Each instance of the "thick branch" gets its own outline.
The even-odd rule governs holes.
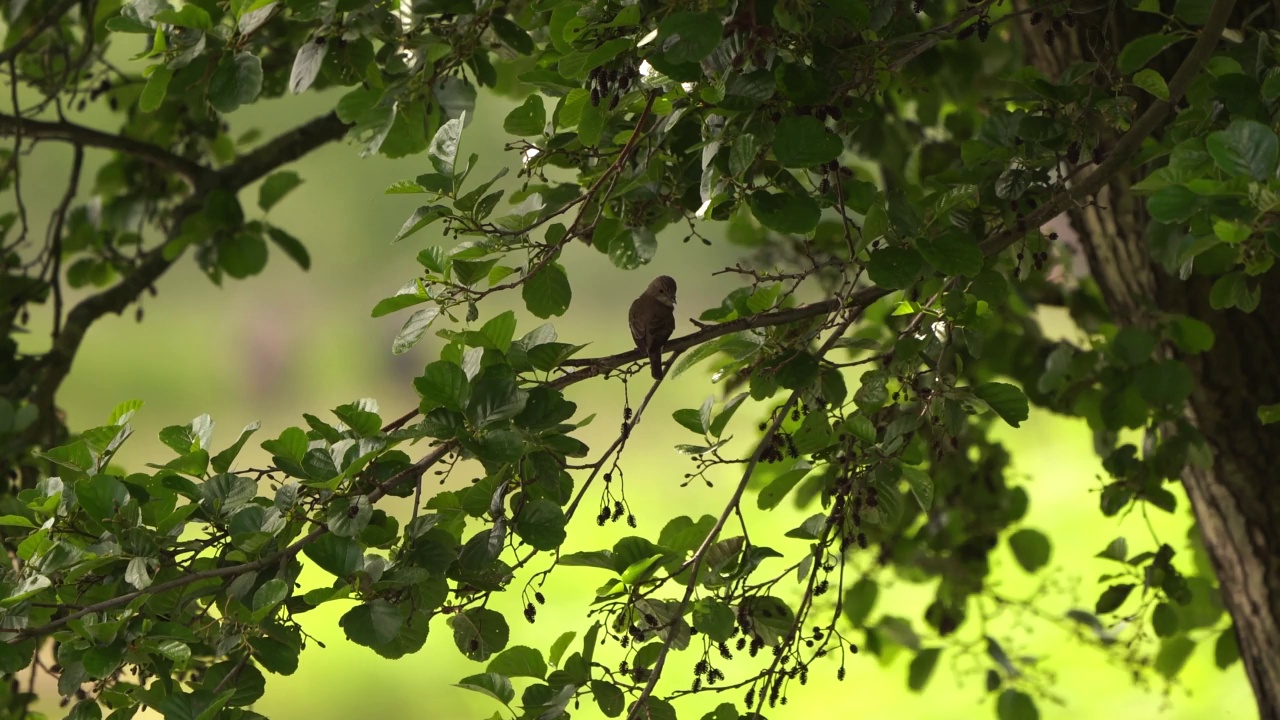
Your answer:
[[[163,244],[149,252],[120,282],[108,289],[84,299],[69,312],[64,329],[37,367],[40,374],[32,400],[42,409],[51,409],[54,395],[66,376],[87,330],[97,319],[108,313],[121,313],[147,288],[171,267],[176,258],[166,258]],[[283,134],[252,151],[224,169],[214,172],[201,171],[194,195],[175,209],[172,225],[174,235],[180,232],[184,221],[202,207],[204,199],[211,190],[220,189],[234,193],[275,169],[343,136],[346,127],[331,112]]]
[[[112,150],[129,155],[181,176],[194,188],[200,179],[208,171],[200,164],[174,154],[158,146],[119,135],[108,133],[66,121],[50,122],[17,117],[0,113],[0,134],[5,136],[19,134],[23,137],[39,140],[58,140],[84,146]]]
[[[220,172],[222,187],[232,191],[237,191],[288,163],[298,159],[318,148],[343,137],[348,127],[333,112],[316,118],[277,137],[254,150]]]

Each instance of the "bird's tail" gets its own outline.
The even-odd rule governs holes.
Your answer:
[[[656,348],[651,350],[649,355],[652,375],[655,380],[663,378],[662,358],[660,349]]]

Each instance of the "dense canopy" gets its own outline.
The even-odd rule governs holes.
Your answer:
[[[296,671],[311,609],[343,602],[345,636],[389,659],[418,652],[430,632],[451,634],[461,655],[487,664],[459,684],[500,701],[498,716],[676,718],[688,696],[721,692],[711,719],[776,716],[815,672],[844,678],[857,654],[910,653],[909,687],[922,690],[947,652],[978,646],[999,720],[1033,719],[1054,688],[1033,658],[1007,652],[985,625],[987,608],[1015,603],[990,582],[992,552],[1006,544],[1026,573],[1050,573],[1051,539],[1024,522],[1029,500],[992,428],[1022,425],[1032,405],[1087,420],[1108,477],[1077,488],[1102,514],[1172,512],[1187,497],[1199,525],[1187,543],[1144,538],[1063,550],[1115,561],[1102,595],[1058,618],[1139,681],[1175,679],[1197,643],[1212,644],[1220,668],[1243,660],[1264,720],[1280,718],[1280,498],[1270,460],[1280,413],[1280,320],[1261,309],[1276,292],[1280,72],[1274,4],[1220,0],[1026,3],[1022,0],[704,0],[404,0],[19,0],[7,4],[0,69],[12,89],[0,114],[0,180],[13,208],[1,217],[0,462],[11,482],[0,498],[0,527],[11,561],[0,572],[0,670],[17,681],[0,689],[4,717],[29,717],[38,674],[52,676],[74,719],[129,717],[146,705],[171,718],[250,718],[271,677]],[[391,241],[421,245],[415,266],[371,313],[406,317],[390,351],[423,357],[414,407],[381,412],[373,400],[299,409],[296,427],[247,427],[232,444],[213,443],[208,415],[159,434],[172,453],[139,468],[113,462],[141,402],[124,401],[101,427],[67,426],[58,396],[86,333],[106,314],[131,312],[175,264],[195,262],[211,282],[231,286],[282,260],[309,267],[308,243],[267,214],[305,179],[289,164],[320,147],[345,141],[351,164],[366,156],[414,157],[423,172],[384,189],[421,200]],[[600,252],[620,276],[682,247],[680,240],[735,245],[737,286],[718,307],[689,309],[697,329],[666,342],[667,377],[651,384],[644,352],[590,356],[590,330],[553,325],[579,297],[566,257]],[[688,461],[670,486],[730,475],[718,514],[637,523],[625,497],[628,440],[636,424],[657,424]],[[519,593],[527,621],[537,620],[545,577],[574,565],[596,573],[577,599],[591,613],[548,648],[521,645],[491,597]],[[225,117],[254,103],[329,90],[334,109],[275,136],[232,134]],[[48,142],[72,147],[71,174],[48,218],[28,211],[32,149]],[[484,107],[483,91],[514,99],[504,147],[472,141],[467,125]],[[692,372],[707,391],[669,418],[644,412],[665,381]],[[631,399],[611,417],[585,416],[565,394],[627,381]],[[927,585],[934,597],[921,617],[895,613],[885,578]],[[752,529],[754,517],[781,507],[803,507],[807,519],[781,536]],[[608,547],[574,540],[577,515],[617,529]],[[1044,308],[1065,308],[1075,330],[1067,341],[1046,336]],[[613,443],[590,448],[578,430],[590,423],[620,423]],[[481,153],[502,154],[507,168],[493,177],[473,173]],[[322,569],[330,583],[304,591],[297,582],[304,565]],[[236,460],[251,442],[272,461],[256,469]],[[387,496],[413,498],[407,517],[378,506]],[[666,672],[678,656],[693,656],[693,676]]]

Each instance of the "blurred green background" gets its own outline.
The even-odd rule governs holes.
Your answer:
[[[390,355],[390,344],[408,312],[372,320],[369,309],[417,273],[416,253],[431,242],[449,245],[436,225],[396,246],[388,242],[416,205],[414,196],[385,196],[385,186],[428,170],[425,159],[360,159],[354,146],[336,143],[294,165],[306,182],[273,210],[269,218],[305,241],[314,263],[307,274],[277,252],[261,276],[216,288],[186,257],[157,284],[159,298],[145,298],[145,321],[110,315],[91,329],[59,398],[74,429],[103,424],[116,402],[137,398],[147,404],[133,419],[135,434],[118,458],[128,468],[167,460],[171,453],[154,438],[161,428],[208,412],[218,424],[214,447],[230,444],[245,424],[260,419],[264,427],[241,455],[240,464],[263,467],[268,459],[256,444],[301,421],[301,412],[318,413],[364,396],[378,400],[384,419],[397,416],[417,405],[410,381],[439,350],[432,336],[400,358]],[[1117,535],[1127,536],[1132,552],[1156,548],[1142,513],[1104,520],[1097,509],[1100,469],[1086,425],[1035,411],[1022,429],[1001,431],[1013,451],[1015,472],[1033,499],[1025,525],[1045,530],[1055,542],[1050,570],[1033,579],[1016,565],[1006,545],[997,550],[992,577],[1008,597],[1036,597],[1040,608],[1057,616],[1071,607],[1091,608],[1109,563],[1092,557]],[[309,642],[296,675],[271,678],[257,710],[276,720],[372,717],[415,719],[490,717],[500,705],[451,684],[484,668],[460,656],[442,618],[436,618],[425,650],[393,663],[345,640],[337,622],[350,603],[331,603],[302,617],[306,630],[327,647]],[[1043,718],[1257,718],[1248,684],[1239,663],[1224,673],[1213,667],[1212,634],[1198,646],[1175,688],[1136,687],[1123,667],[1073,639],[1074,627],[1007,612],[987,624],[1011,655],[1038,657],[1060,702],[1040,701]],[[575,243],[564,255],[575,295],[567,315],[554,321],[563,341],[593,343],[583,354],[602,355],[629,349],[625,308],[655,274],[672,274],[680,285],[677,335],[693,330],[687,319],[716,304],[733,285],[731,277],[711,274],[742,258],[743,250],[721,240],[723,228],[704,222],[698,230],[716,242],[710,247],[665,232],[654,264],[624,275],[594,250]],[[924,694],[906,690],[908,652],[882,661],[867,653],[848,658],[848,679],[837,684],[834,654],[815,664],[807,688],[794,687],[789,704],[767,713],[772,719],[855,714],[860,718],[994,718],[994,697],[984,693],[985,646],[974,621],[963,631],[971,646],[947,650]],[[630,442],[624,460],[627,494],[644,534],[653,536],[674,515],[717,514],[737,478],[716,474],[715,487],[679,485],[693,464],[671,448],[692,438],[669,418],[678,407],[697,407],[710,387],[705,366],[664,385]],[[564,630],[586,631],[591,591],[606,579],[598,569],[561,568],[542,589],[548,599],[533,626],[522,621],[518,591],[490,605],[512,617],[512,642],[545,649]],[[71,150],[46,144],[23,164],[23,191],[37,234],[65,185]],[[230,115],[233,135],[258,126],[269,136],[331,109],[337,95],[314,92],[298,98],[265,102]],[[487,178],[503,163],[518,165],[517,153],[502,153],[501,121],[513,103],[483,93],[461,151],[483,153],[475,178]],[[598,452],[612,440],[621,419],[622,385],[596,381],[571,390],[581,416],[600,414],[579,436]],[[780,537],[810,513],[786,506],[773,513],[756,513],[754,495],[745,500],[756,542],[772,531],[770,544],[794,558],[804,543]],[[606,547],[630,531],[621,523],[598,529],[593,520],[598,494],[592,492],[570,530],[568,551]],[[929,588],[892,580],[871,616],[888,611],[921,622]],[[1160,539],[1184,551],[1191,513],[1180,492],[1177,515],[1152,514],[1151,526]],[[742,690],[681,700],[682,717],[695,717],[722,701],[741,702]],[[515,307],[523,333],[538,325],[514,296],[486,299],[482,318]],[[47,314],[35,314],[22,346],[30,352],[47,348]],[[763,410],[747,405],[731,430],[748,443]],[[677,657],[663,688],[688,687],[693,659]],[[91,112],[71,119],[114,131],[112,118]],[[1080,340],[1064,317],[1045,317],[1053,332]],[[853,553],[846,577],[870,565],[872,553]],[[249,217],[258,217],[255,186],[240,196]],[[634,404],[651,383],[644,373],[630,387]],[[735,670],[757,667],[745,657],[723,668],[734,683]],[[410,513],[409,501],[385,501],[404,521]],[[306,573],[304,589],[328,583],[322,572]],[[547,563],[533,562],[516,581],[516,588]],[[599,717],[595,704],[584,704],[575,717]],[[449,482],[463,484],[475,474],[464,467]],[[14,207],[12,193],[0,198],[0,213]],[[769,560],[762,570],[781,569],[789,560]],[[1039,592],[1045,575],[1053,588]],[[93,151],[90,168],[104,156]]]

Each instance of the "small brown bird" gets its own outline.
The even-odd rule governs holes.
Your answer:
[[[632,336],[638,348],[647,354],[650,360],[653,379],[659,379],[663,377],[661,353],[664,343],[670,338],[675,326],[674,310],[676,301],[676,283],[674,279],[664,275],[654,279],[641,296],[632,303],[629,313],[629,324]]]

